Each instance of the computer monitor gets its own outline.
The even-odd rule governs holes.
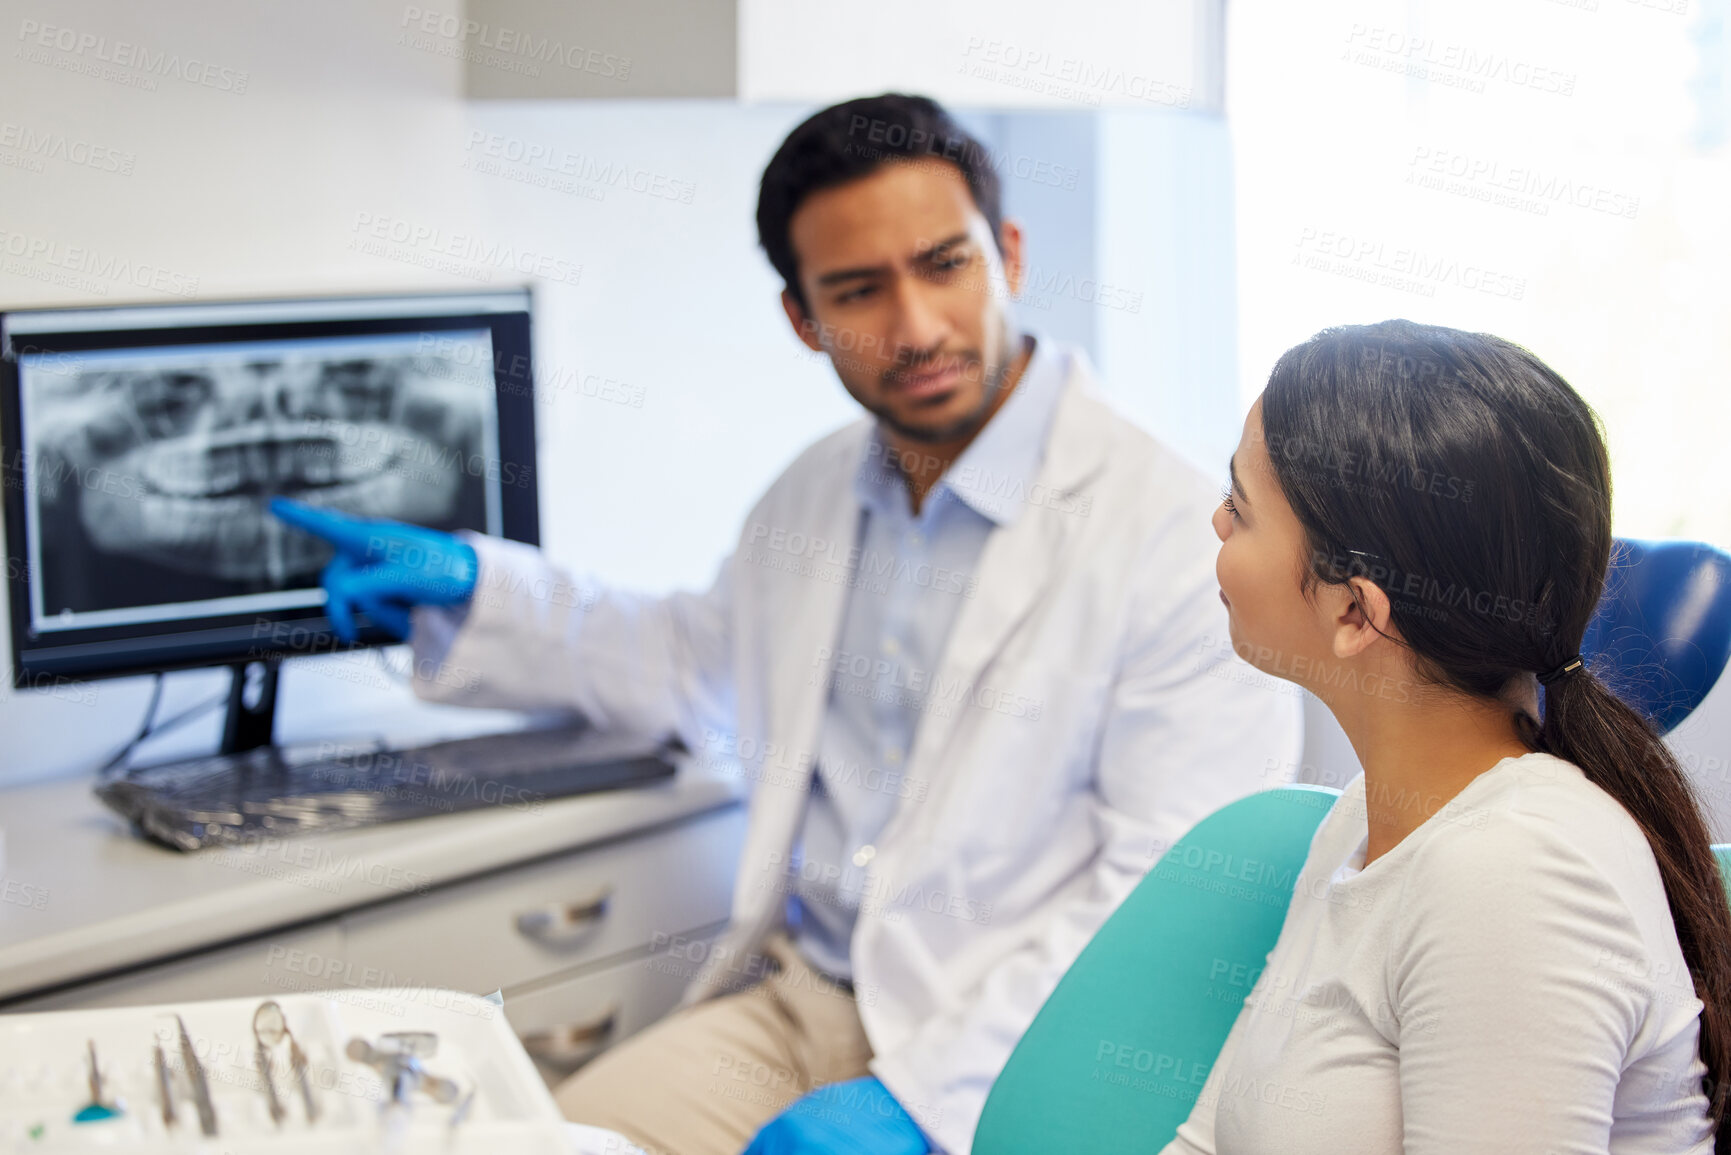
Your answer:
[[[466,528],[533,544],[539,541],[528,289],[505,291],[28,310],[0,313],[0,404],[12,670],[15,687],[207,665],[242,667],[277,648],[277,656],[343,648],[329,627],[319,577],[332,549],[272,518],[265,506],[277,494],[364,516],[392,518],[443,530]],[[362,616],[359,645],[396,640]]]

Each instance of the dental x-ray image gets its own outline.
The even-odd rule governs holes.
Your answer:
[[[319,572],[332,555],[328,544],[279,523],[265,507],[277,495],[364,516],[390,517],[439,529],[487,529],[497,502],[497,435],[490,334],[440,334],[436,343],[414,334],[81,353],[72,372],[64,359],[34,368],[20,357],[29,498],[34,508],[37,628],[72,628],[251,608],[225,599],[303,589],[314,604]]]

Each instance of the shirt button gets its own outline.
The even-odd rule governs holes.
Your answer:
[[[890,748],[885,751],[885,761],[891,765],[898,765],[901,761],[902,757],[901,750],[894,748]]]
[[[859,848],[852,857],[853,865],[862,868],[866,867],[875,856],[876,851],[874,846],[868,844]]]
[[[900,648],[899,644],[894,637],[885,638],[882,644],[882,649],[884,653],[892,656],[898,653]]]
[[[922,536],[917,532],[909,532],[907,539],[910,546],[918,547],[924,544]]]

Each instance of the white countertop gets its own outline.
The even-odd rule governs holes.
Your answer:
[[[497,807],[239,847],[183,853],[144,841],[92,794],[89,776],[0,790],[0,827],[6,830],[6,861],[0,883],[0,1000],[316,919],[551,854],[564,852],[732,804],[742,796],[738,783],[685,756],[675,777],[648,785],[552,800],[527,808]]]

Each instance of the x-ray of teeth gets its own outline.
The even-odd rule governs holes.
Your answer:
[[[174,603],[311,586],[332,554],[327,544],[280,524],[265,507],[277,495],[365,516],[389,517],[443,529],[486,528],[488,460],[496,458],[490,343],[482,332],[474,355],[426,356],[411,337],[224,346],[171,353],[140,349],[135,357],[93,356],[77,374],[26,376],[26,444],[41,536],[42,609],[48,615]]]

